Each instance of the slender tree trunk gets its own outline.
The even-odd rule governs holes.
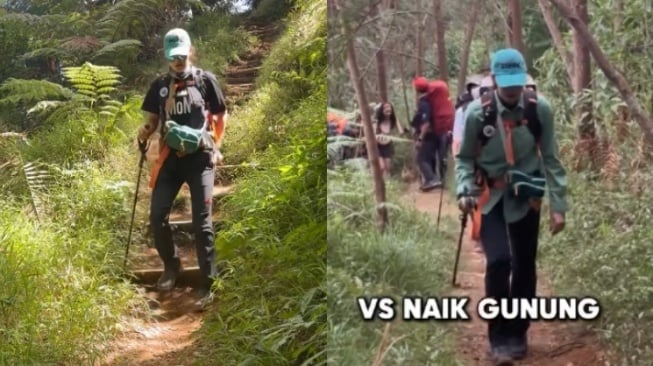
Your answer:
[[[378,92],[382,103],[388,102],[388,93],[387,80],[385,58],[384,53],[383,44],[379,44],[379,48],[377,50],[375,54],[377,70]],[[375,13],[380,16],[386,8],[387,1],[383,1],[381,5],[377,6]],[[379,8],[379,6],[384,6],[383,8]]]
[[[566,47],[563,40],[561,33],[557,25],[549,4],[547,0],[538,0],[538,4],[555,46],[566,67],[565,66],[567,72],[569,85],[573,90],[574,86],[574,77],[573,60],[572,55]]]
[[[519,0],[510,0],[511,24],[511,32],[512,36],[511,43],[512,47],[517,48],[523,55],[525,52],[525,48],[523,40],[522,31],[521,12]]]
[[[434,13],[436,24],[436,41],[438,64],[440,79],[446,82],[448,81],[448,76],[446,52],[445,39],[445,26],[442,14],[441,7],[441,0],[434,0],[433,4],[434,6]]]
[[[415,73],[419,76],[423,75],[424,66],[423,65],[423,26],[421,22],[418,26],[418,30],[416,46],[416,69]]]
[[[458,84],[457,89],[459,93],[464,89],[465,79],[467,75],[468,63],[470,50],[476,24],[482,3],[482,0],[475,0],[472,7],[467,26],[465,33],[461,61],[461,65],[458,77]]]
[[[628,106],[632,115],[640,126],[645,136],[646,142],[653,147],[653,121],[650,116],[638,101],[623,74],[613,67],[600,48],[597,42],[591,34],[583,21],[574,13],[573,9],[563,2],[563,0],[549,0],[558,10],[567,21],[579,34],[584,39],[589,50],[596,62],[610,82],[615,86]]]
[[[511,47],[513,46],[512,39],[512,25],[511,27],[512,22],[511,17],[511,13],[506,16],[504,27],[504,40],[506,47]]]
[[[379,160],[379,154],[374,132],[372,126],[370,113],[358,65],[353,40],[350,38],[355,36],[350,34],[348,26],[345,19],[342,19],[343,23],[343,33],[346,38],[346,42],[347,64],[360,110],[369,162],[371,167],[372,176],[374,182],[375,196],[377,207],[377,227],[383,233],[388,223],[388,215],[387,210],[384,206],[386,199],[385,184],[380,167]],[[339,0],[333,0],[330,5],[336,8],[334,9],[339,11]]]
[[[376,53],[376,57],[377,71],[379,94],[382,102],[385,103],[389,101],[388,92],[385,62],[384,56],[384,52],[382,48],[379,48]]]
[[[595,135],[595,129],[592,117],[592,105],[591,98],[582,98],[583,92],[586,89],[591,89],[591,74],[590,53],[585,40],[577,30],[573,30],[574,59],[574,88],[577,98],[581,98],[583,101],[579,103],[576,109],[576,117],[579,122],[578,127],[581,140],[592,140]],[[587,0],[572,0],[575,8],[575,14],[582,23],[587,26],[589,18],[587,6]]]
[[[623,21],[623,16],[625,1],[623,0],[616,0],[615,3],[614,9],[613,24],[613,34],[618,34],[619,30],[620,32],[621,25]]]

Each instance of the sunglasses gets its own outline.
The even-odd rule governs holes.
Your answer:
[[[177,55],[167,59],[172,62],[175,61],[186,61],[187,57],[188,56],[179,55]]]

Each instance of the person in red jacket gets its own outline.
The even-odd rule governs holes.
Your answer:
[[[436,153],[436,158],[439,165],[439,178],[443,186],[446,180],[447,163],[449,148],[452,137],[453,124],[455,115],[455,110],[454,105],[451,100],[448,86],[444,81],[438,80],[433,80],[429,85],[428,93],[429,93],[431,102],[433,127],[437,142]]]
[[[427,190],[439,186],[443,186],[446,179],[448,150],[452,132],[455,112],[453,104],[450,99],[449,87],[443,80],[435,80],[430,82],[422,77],[417,77],[412,81],[420,101],[418,110],[413,120],[413,124],[418,133],[417,146],[419,153],[419,164],[425,179],[423,189]],[[433,177],[432,170],[427,167],[428,161],[433,158],[437,160],[438,169],[438,178]]]

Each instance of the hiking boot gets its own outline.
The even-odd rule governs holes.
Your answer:
[[[203,311],[211,304],[214,302],[215,296],[210,290],[205,287],[202,287],[195,290],[194,295],[195,300],[194,305],[198,310]]]
[[[513,359],[510,352],[510,348],[506,346],[498,346],[492,347],[490,351],[494,366],[513,366],[514,364]]]
[[[168,291],[174,288],[176,280],[182,270],[181,261],[177,259],[169,264],[164,264],[164,271],[160,278],[159,278],[157,282],[157,286],[160,291]]]
[[[526,357],[528,347],[527,336],[525,335],[521,337],[513,337],[508,340],[508,346],[510,354],[513,358],[518,360]]]
[[[433,181],[430,181],[421,186],[420,189],[423,191],[428,191],[432,190],[441,186],[442,184],[441,182],[436,180],[431,180]]]

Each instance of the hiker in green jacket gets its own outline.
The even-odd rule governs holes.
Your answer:
[[[544,97],[524,88],[527,82],[527,67],[522,54],[514,49],[503,49],[493,55],[491,65],[494,88],[469,105],[460,150],[455,157],[458,205],[465,215],[479,209],[481,216],[480,237],[486,258],[485,291],[488,298],[533,298],[536,294],[536,255],[538,244],[541,200],[547,187],[550,201],[550,229],[553,236],[563,229],[568,205],[566,200],[567,174],[559,159],[557,143],[555,138],[552,106]],[[527,350],[527,332],[530,321],[497,319],[488,322],[488,333],[491,352],[498,364],[509,364],[511,360],[525,357]]]

